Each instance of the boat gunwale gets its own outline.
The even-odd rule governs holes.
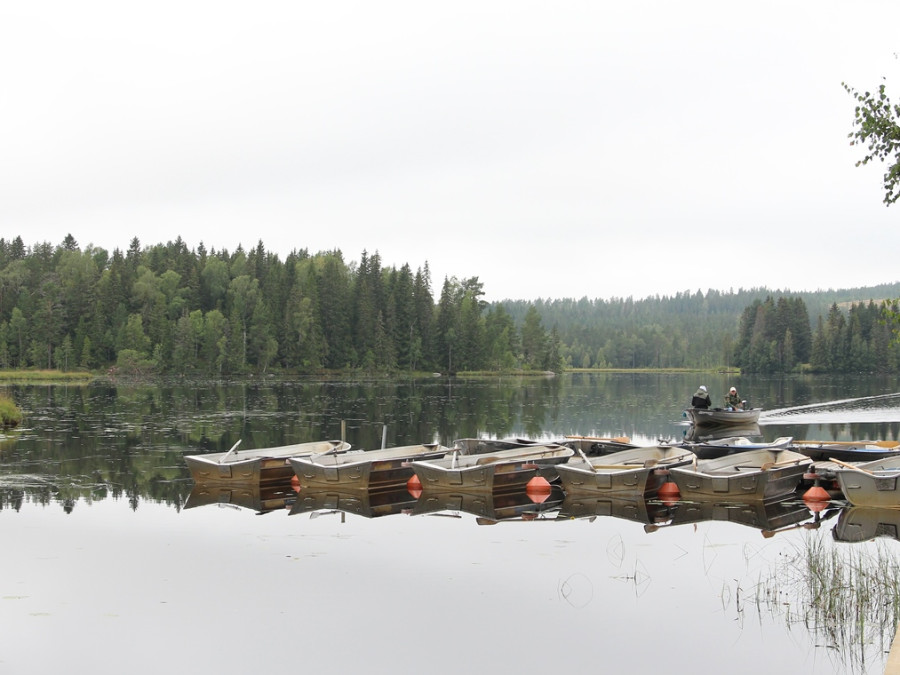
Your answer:
[[[438,458],[449,455],[451,448],[435,443],[404,446],[400,446],[367,451],[359,451],[352,453],[331,453],[327,455],[300,456],[290,458],[292,464],[299,464],[316,468],[352,468],[377,462],[396,461],[416,461],[415,457],[426,457],[433,454]],[[423,448],[423,452],[417,453],[407,452],[413,448]],[[324,463],[334,458],[334,463]]]
[[[183,455],[187,463],[194,462],[201,465],[222,466],[236,465],[246,462],[271,459],[288,459],[295,456],[306,456],[330,453],[347,453],[352,446],[344,441],[333,440],[329,441],[318,441],[280,446],[261,448],[201,454]],[[322,447],[317,451],[315,447]]]
[[[699,459],[696,466],[673,467],[672,471],[692,475],[709,476],[714,478],[745,476],[756,472],[770,474],[779,468],[789,468],[793,466],[804,466],[812,464],[812,460],[808,457],[792,450],[784,449],[776,449],[759,448],[708,459]],[[791,462],[780,467],[773,467],[763,471],[762,466],[767,462],[778,464],[784,462]],[[767,461],[760,461],[757,469],[755,465],[757,459],[767,455]],[[742,463],[748,465],[748,471],[742,471],[738,468]],[[788,453],[788,459],[782,457],[783,453]]]
[[[539,463],[543,461],[550,463],[552,461],[567,460],[576,453],[573,449],[557,444],[544,444],[503,450],[487,454],[478,454],[448,453],[443,457],[436,460],[425,460],[409,462],[414,468],[419,465],[443,472],[452,472],[479,469],[500,464],[527,462]],[[496,461],[485,462],[484,459],[492,459]],[[544,451],[535,452],[540,449]]]

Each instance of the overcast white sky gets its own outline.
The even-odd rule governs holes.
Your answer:
[[[341,249],[348,261],[378,250],[384,265],[430,266],[436,294],[445,276],[480,277],[490,301],[506,298],[622,297],[759,286],[806,291],[898,281],[900,205],[883,205],[882,165],[856,168],[862,150],[848,146],[855,104],[840,83],[872,90],[886,77],[890,93],[900,99],[900,1],[783,0],[730,3],[697,0],[372,2],[72,1],[29,0],[0,6],[0,236],[57,244],[70,232],[80,244],[126,249],[134,235],[146,246],[182,237],[190,248],[250,248],[260,241],[283,258],[293,249]]]

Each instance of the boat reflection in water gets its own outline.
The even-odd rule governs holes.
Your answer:
[[[765,538],[782,531],[799,528],[817,529],[823,521],[839,516],[831,534],[836,541],[855,543],[885,536],[900,541],[900,509],[834,506],[812,514],[809,506],[796,495],[779,501],[665,501],[649,498],[615,498],[587,493],[566,493],[558,486],[546,486],[542,489],[525,488],[512,491],[411,491],[405,487],[386,490],[298,489],[288,481],[251,485],[195,484],[183,508],[190,509],[207,506],[248,510],[260,515],[274,511],[286,511],[291,515],[309,514],[313,518],[328,514],[350,514],[372,519],[392,515],[439,515],[459,517],[463,513],[473,515],[478,525],[490,525],[501,522],[541,520],[551,522],[609,517],[643,524],[645,532],[652,533],[662,528],[712,521],[729,522],[759,530]]]
[[[528,521],[542,519],[547,513],[555,511],[563,501],[564,495],[559,487],[554,486],[547,491],[537,492],[525,489],[506,492],[474,491],[423,491],[414,507],[409,511],[410,515],[449,515],[463,512],[476,516],[477,525],[487,525],[512,520]]]
[[[739,437],[753,438],[762,436],[762,432],[760,426],[756,423],[743,425],[715,427],[688,425],[685,430],[683,438],[685,442],[703,443],[709,441],[719,440],[731,437]]]
[[[672,505],[670,512],[671,519],[668,523],[647,525],[644,530],[649,533],[664,527],[698,523],[704,521],[721,521],[734,523],[760,530],[764,536],[768,537],[784,529],[792,529],[797,525],[814,529],[819,526],[820,518],[812,514],[807,505],[800,499],[792,498],[783,500],[766,502],[754,500],[746,503],[728,501],[718,502],[677,502]]]
[[[416,505],[417,499],[404,487],[387,490],[337,490],[333,488],[311,489],[300,489],[289,515],[296,515],[308,513],[313,517],[327,512],[358,515],[367,518],[375,518],[402,513]]]
[[[652,524],[669,520],[671,507],[660,501],[651,501],[641,497],[634,499],[604,497],[587,494],[572,494],[567,495],[560,506],[557,518],[561,520],[578,519],[588,519],[592,520],[598,517],[613,517],[645,524]]]
[[[251,510],[261,515],[273,511],[287,509],[296,500],[297,496],[289,479],[278,482],[258,482],[254,484],[243,483],[231,485],[219,483],[195,483],[184,505],[185,509],[214,505]]]
[[[850,507],[841,510],[838,520],[832,531],[833,538],[838,541],[854,543],[872,540],[878,537],[886,537],[900,541],[900,509],[892,508],[862,507]]]

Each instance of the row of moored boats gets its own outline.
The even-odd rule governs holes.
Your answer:
[[[804,485],[820,487],[831,497],[844,498],[854,505],[900,508],[900,441],[795,441],[787,436],[768,443],[756,443],[741,435],[703,442],[662,443],[637,447],[627,439],[569,436],[552,442],[527,439],[459,439],[449,447],[434,443],[362,451],[352,449],[347,442],[334,440],[241,451],[237,445],[226,452],[185,456],[194,483],[206,485],[262,485],[293,481],[299,491],[329,489],[375,493],[407,488],[414,494],[480,493],[507,494],[534,485],[557,486],[566,494],[595,495],[618,499],[654,498],[658,495],[688,501],[731,501],[737,503],[780,500],[797,492]]]

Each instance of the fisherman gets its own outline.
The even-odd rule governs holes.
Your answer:
[[[710,397],[706,386],[702,384],[693,395],[691,402],[691,407],[697,408],[708,409],[711,405]]]
[[[739,410],[743,409],[743,404],[742,400],[738,394],[736,388],[732,386],[729,391],[729,392],[725,397],[725,408],[729,410]]]

